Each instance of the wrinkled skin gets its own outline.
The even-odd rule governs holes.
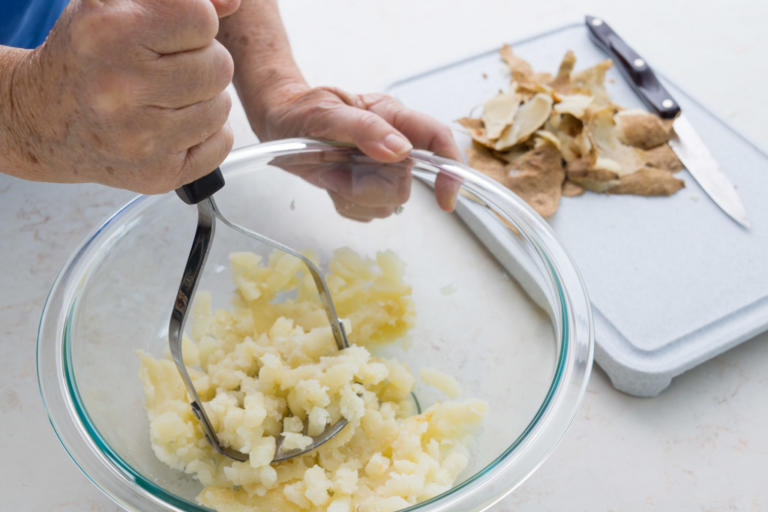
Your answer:
[[[397,162],[403,160],[413,147],[429,150],[446,157],[461,160],[461,155],[447,126],[424,114],[405,107],[388,95],[380,94],[353,95],[336,88],[323,87],[311,88],[300,86],[292,90],[287,88],[285,97],[274,102],[274,106],[268,112],[264,139],[275,139],[292,136],[307,136],[356,144],[361,151],[379,162]],[[409,198],[411,175],[404,166],[379,167],[365,180],[382,185],[374,194],[368,186],[365,193],[353,193],[338,178],[326,186],[339,214],[359,220],[367,220],[388,216]],[[435,196],[440,207],[447,211],[453,211],[456,195],[462,183],[442,172],[435,183]],[[336,172],[324,176],[342,176],[346,173]],[[355,175],[355,182],[361,182],[361,176]],[[392,195],[386,191],[398,190]],[[386,177],[388,168],[392,176]]]
[[[235,64],[229,49],[215,39],[220,31],[220,19],[236,20],[246,11],[241,25],[278,35],[283,31],[274,1],[240,6],[240,0],[72,0],[42,47],[29,51],[1,48],[0,65],[7,72],[9,115],[2,119],[7,136],[0,138],[0,149],[9,156],[0,160],[2,171],[32,180],[64,182],[95,182],[148,194],[168,192],[207,174],[227,157],[234,139],[227,121],[232,102],[225,88],[232,80]],[[354,143],[360,150],[377,161],[390,163],[404,160],[413,147],[427,149],[450,158],[461,159],[449,129],[432,118],[403,106],[384,94],[353,95],[331,87],[310,88],[296,70],[270,84],[261,80],[275,69],[295,69],[286,40],[279,62],[266,62],[274,37],[248,49],[238,66],[256,79],[244,85],[252,92],[244,95],[239,83],[238,89],[255,132],[263,140],[302,136]],[[341,191],[328,189],[341,214],[362,220],[385,216],[398,206],[371,193],[357,204]],[[460,182],[441,174],[434,189],[440,208],[452,211]],[[235,30],[230,42],[244,40]],[[5,85],[0,90],[5,101]]]
[[[218,28],[218,15],[238,7],[236,3],[214,5],[210,0],[119,1],[102,3],[96,0],[73,1],[65,10],[45,44],[28,54],[15,70],[13,87],[20,152],[33,172],[32,179],[72,182],[92,181],[145,193],[155,193],[168,191],[208,173],[226,156],[232,145],[232,133],[226,123],[232,101],[224,90],[233,75],[233,63],[230,54],[215,38]]]

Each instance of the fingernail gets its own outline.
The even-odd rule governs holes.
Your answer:
[[[384,142],[384,146],[390,151],[396,155],[402,155],[412,150],[413,147],[409,141],[403,137],[397,134],[391,133],[385,137]]]

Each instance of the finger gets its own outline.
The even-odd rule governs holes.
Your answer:
[[[231,55],[225,47],[216,40],[206,46],[195,50],[162,56],[150,63],[144,64],[145,74],[152,79],[144,80],[139,98],[144,104],[166,108],[181,108],[214,98],[231,82],[234,70],[234,64]]]
[[[168,143],[168,149],[174,152],[184,151],[205,141],[219,130],[226,124],[232,103],[229,93],[225,90],[212,99],[208,100],[180,109],[158,109],[154,107],[149,107],[153,110],[159,110],[154,118],[158,119],[156,126],[158,133],[168,134],[172,137]]]
[[[240,0],[211,0],[212,3],[216,11],[218,16],[221,18],[229,16],[235,13],[239,8],[240,4]]]
[[[377,218],[385,218],[390,216],[395,212],[396,206],[376,206],[362,205],[348,200],[332,191],[328,191],[337,212],[344,217],[363,222],[368,222]]]
[[[462,162],[462,156],[448,127],[428,115],[406,108],[389,96],[376,94],[363,96],[362,101],[366,103],[368,109],[378,114],[409,138],[415,147],[430,150],[440,155],[457,160]],[[440,208],[445,211],[450,212],[454,211],[456,199],[461,185],[461,180],[442,171],[437,177],[435,184],[435,197]]]
[[[198,145],[193,147],[188,150],[175,188],[193,181],[212,172],[226,157],[229,153],[233,144],[233,132],[227,123],[219,130],[205,141]]]
[[[140,31],[143,45],[148,49],[158,54],[164,55],[192,50],[207,46],[215,37],[218,31],[219,25],[217,10],[211,0],[140,0],[145,15],[141,21]]]
[[[410,171],[413,163],[409,160],[384,165],[367,158],[350,159],[346,153],[319,153],[313,154],[281,155],[273,159],[268,163],[297,176],[318,187],[335,192],[353,202],[373,206],[398,206],[406,202],[410,196],[412,176]]]
[[[447,126],[428,115],[406,108],[390,96],[379,94],[362,95],[361,99],[369,111],[377,114],[409,139],[412,144],[417,148],[430,150],[439,155],[460,161],[462,160],[462,156],[455,142],[451,131]]]
[[[357,204],[374,207],[387,207],[394,208],[406,202],[410,195],[412,179],[409,166],[404,166],[393,164],[385,167],[377,166],[356,167],[352,168],[336,166],[317,176],[313,177],[321,187],[334,192],[349,201]]]
[[[435,183],[435,197],[440,208],[447,212],[451,212],[455,209],[456,199],[462,184],[462,179],[443,171],[438,173]]]
[[[321,188],[325,188],[321,182],[321,178],[325,173],[338,172],[364,172],[365,168],[374,167],[370,160],[352,159],[347,151],[330,151],[314,153],[302,153],[279,155],[271,159],[268,164],[300,177],[305,180]]]
[[[322,137],[337,141],[354,143],[364,154],[378,161],[387,162],[394,162],[404,159],[412,148],[411,143],[399,132],[377,114],[347,105],[342,104],[318,114],[311,119],[312,126],[307,131],[318,137]]]

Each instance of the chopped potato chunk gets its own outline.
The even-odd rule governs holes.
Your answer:
[[[413,505],[450,488],[468,463],[471,433],[482,419],[487,407],[483,401],[441,402],[415,416],[411,393],[417,380],[405,365],[394,360],[374,357],[365,346],[396,340],[404,335],[415,322],[410,287],[403,281],[404,265],[392,252],[379,253],[374,261],[347,249],[336,251],[327,280],[353,346],[341,351],[337,349],[312,280],[298,259],[278,252],[265,259],[251,253],[235,253],[230,256],[236,292],[231,311],[211,311],[211,296],[200,293],[190,325],[194,339],[185,338],[183,348],[186,361],[197,366],[191,373],[215,429],[223,444],[250,455],[247,462],[238,462],[215,453],[206,441],[190,407],[186,391],[170,357],[160,358],[141,353],[141,371],[153,450],[159,460],[198,479],[205,486],[197,498],[200,504],[221,512],[273,511],[304,511],[359,512],[392,511]],[[303,448],[312,442],[311,437],[344,417],[349,423],[337,436],[317,449],[299,457],[272,464],[278,436],[284,449]],[[455,379],[425,370],[422,376],[453,397],[461,391]]]

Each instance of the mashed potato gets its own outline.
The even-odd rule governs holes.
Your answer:
[[[297,258],[275,252],[266,263],[254,253],[233,253],[230,258],[237,291],[231,311],[211,311],[210,295],[198,294],[183,351],[192,378],[221,442],[249,455],[247,462],[238,462],[215,453],[204,438],[174,364],[169,357],[161,359],[142,353],[141,372],[154,452],[161,461],[198,479],[205,486],[197,501],[220,512],[273,511],[387,512],[407,507],[449,489],[468,462],[471,433],[484,416],[487,404],[478,400],[439,403],[417,415],[411,393],[417,379],[401,362],[372,356],[366,346],[402,338],[414,322],[411,288],[403,282],[403,265],[392,252],[379,253],[375,260],[365,259],[348,249],[335,252],[327,279],[340,317],[344,319],[352,346],[342,351],[337,349],[311,277]],[[283,436],[284,447],[304,447],[311,441],[302,431],[314,436],[343,417],[350,422],[341,433],[315,451],[284,462],[272,464],[277,436]]]

